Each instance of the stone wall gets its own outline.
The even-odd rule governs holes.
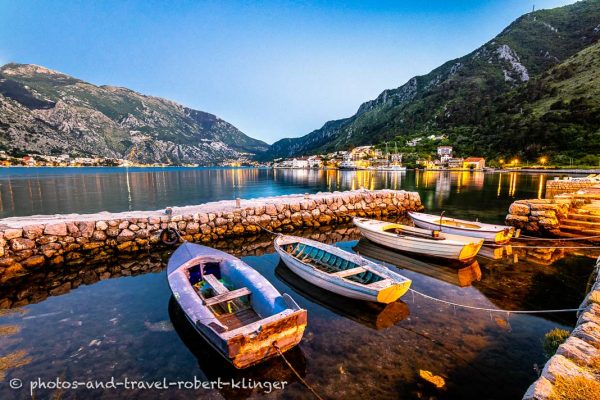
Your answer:
[[[560,235],[560,219],[566,218],[569,212],[571,202],[571,198],[562,198],[560,199],[546,199],[518,200],[511,204],[509,208],[509,213],[506,218],[506,224],[517,228],[530,234],[543,235]]]
[[[565,193],[571,193],[576,192],[580,190],[592,187],[599,184],[597,181],[585,180],[548,180],[546,183],[545,197],[549,199],[553,198],[555,195]]]
[[[567,340],[559,346],[557,352],[546,364],[538,380],[531,385],[524,396],[524,399],[546,400],[562,398],[574,393],[560,393],[556,383],[564,387],[565,383],[574,387],[572,391],[586,387],[589,392],[595,390],[597,395],[600,384],[600,258],[597,259],[595,271],[596,276],[595,283],[579,308],[585,309],[579,312],[576,326]]]
[[[376,218],[391,215],[402,215],[411,210],[423,209],[418,193],[389,190],[367,191],[355,191],[282,196],[258,199],[214,202],[196,206],[174,207],[172,219],[165,215],[163,211],[148,211],[78,215],[39,216],[7,218],[0,221],[0,283],[27,273],[31,270],[46,265],[78,264],[88,260],[106,259],[120,253],[132,253],[161,246],[159,236],[162,229],[169,227],[177,228],[183,240],[207,243],[249,235],[255,235],[261,232],[259,225],[273,231],[291,232],[301,228],[316,227],[350,221],[349,214]]]

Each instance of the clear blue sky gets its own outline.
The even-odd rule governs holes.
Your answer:
[[[309,2],[195,1],[52,1],[0,0],[0,64],[11,62],[40,64],[94,83],[124,86],[143,93],[168,98],[190,107],[213,113],[230,122],[249,135],[270,142],[285,137],[300,136],[320,127],[326,121],[352,115],[361,103],[377,96],[382,90],[399,86],[413,76],[426,73],[447,60],[464,55],[493,37],[514,19],[532,8],[549,8],[574,2],[570,0],[494,0],[490,1],[458,0]]]

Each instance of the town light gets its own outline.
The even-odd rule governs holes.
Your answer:
[[[540,158],[540,162],[543,166],[547,161],[547,157],[544,156]]]
[[[516,165],[517,164],[519,163],[519,159],[517,158],[516,158],[512,160],[512,164]]]

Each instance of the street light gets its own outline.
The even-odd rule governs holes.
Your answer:
[[[543,156],[540,159],[540,163],[543,165],[545,165],[547,161],[547,157]]]
[[[516,158],[512,160],[512,164],[515,165],[519,163],[519,162],[518,158]]]

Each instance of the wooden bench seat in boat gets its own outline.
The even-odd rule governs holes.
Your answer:
[[[215,296],[205,299],[204,300],[205,305],[210,306],[229,301],[245,296],[250,295],[251,291],[245,287],[231,291],[224,286],[215,276],[211,274],[206,274],[203,278],[216,294]]]
[[[366,271],[366,269],[360,266],[357,267],[333,273],[331,275],[343,278],[349,276],[359,274]]]
[[[223,294],[229,292],[229,288],[228,290],[214,275],[210,274],[207,274],[203,276],[204,281],[210,286],[217,295]]]
[[[304,244],[298,243],[288,245],[285,251],[300,261],[331,275],[349,279],[362,284],[370,284],[383,280],[380,276],[348,260],[331,253],[327,252],[322,249]]]
[[[246,296],[251,294],[250,290],[245,287],[231,291],[214,296],[204,300],[204,303],[208,306],[210,306],[229,301],[234,300],[240,297]]]

